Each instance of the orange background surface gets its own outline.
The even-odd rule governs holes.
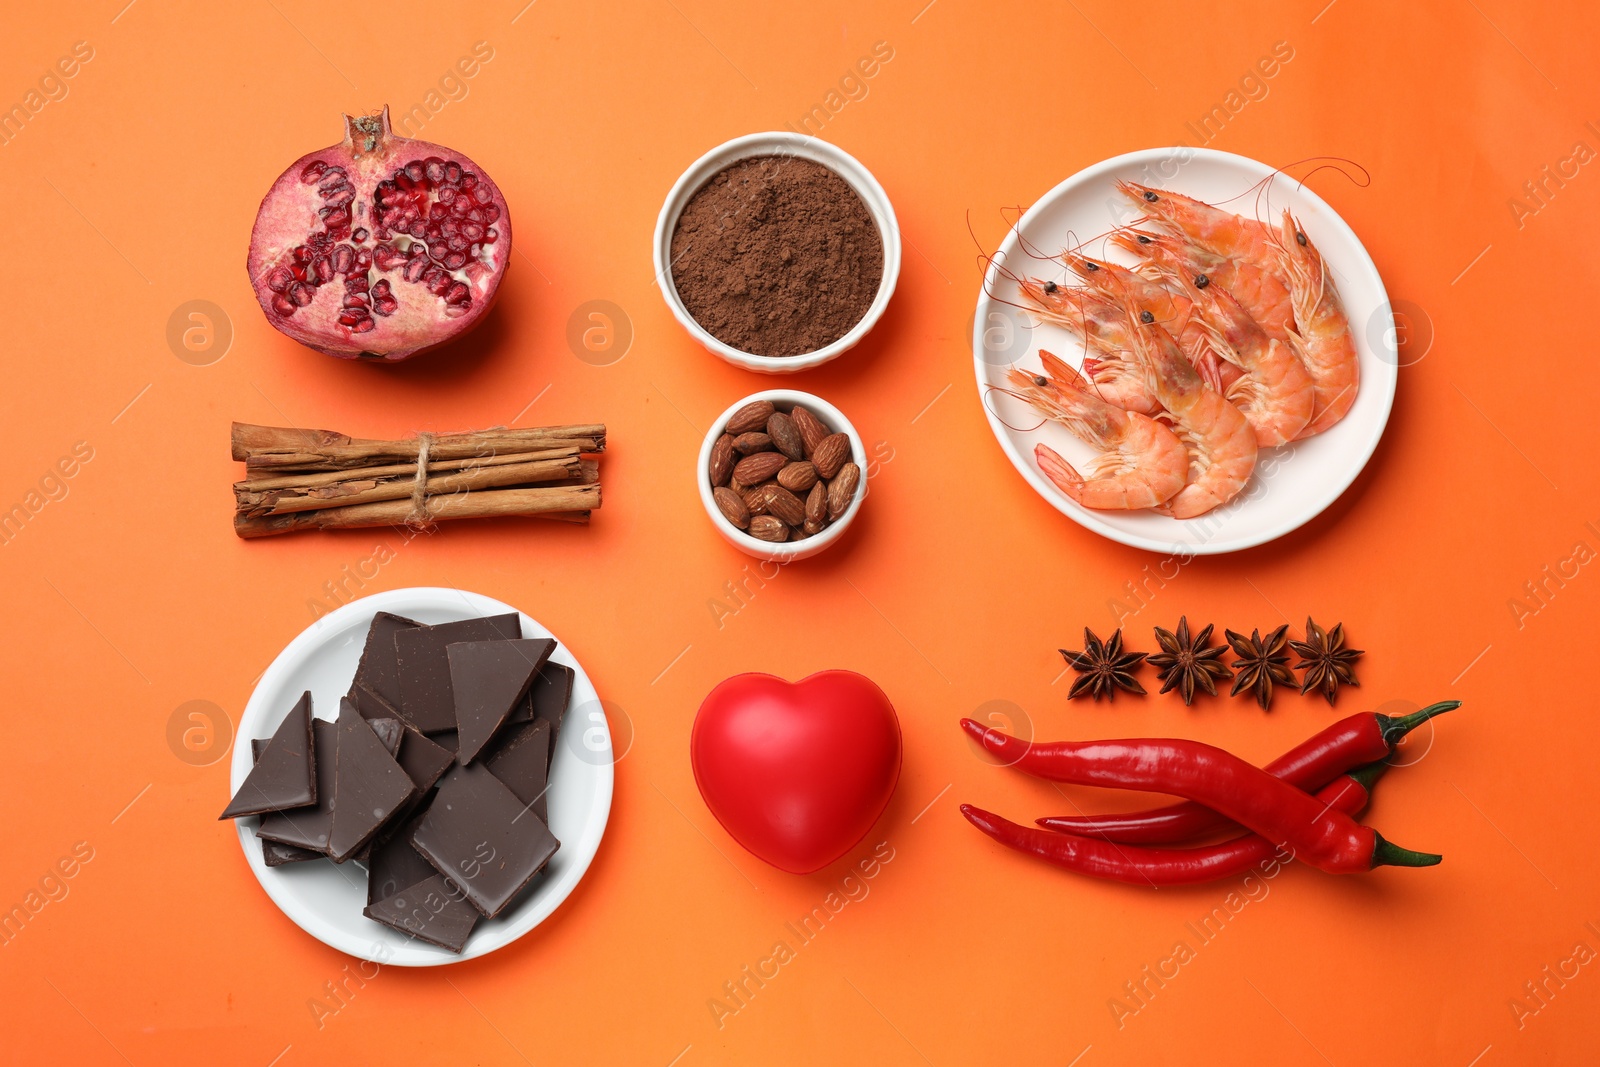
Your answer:
[[[1600,1029],[1600,963],[1567,964],[1579,943],[1600,951],[1593,699],[1585,678],[1600,595],[1594,443],[1597,163],[1589,163],[1532,209],[1522,185],[1600,137],[1594,5],[1346,0],[1243,5],[834,3],[761,10],[713,0],[653,0],[626,7],[514,0],[462,11],[401,3],[347,10],[293,0],[235,5],[108,3],[33,5],[0,41],[0,104],[20,101],[79,40],[94,55],[0,152],[6,380],[0,392],[0,509],[22,501],[79,441],[94,454],[0,551],[6,741],[0,748],[0,906],[19,904],[80,841],[93,856],[0,952],[0,1033],[14,1062],[159,1063],[909,1063],[1533,1063],[1591,1058]],[[991,439],[974,390],[969,334],[980,250],[999,243],[1010,210],[1109,154],[1178,141],[1281,40],[1295,55],[1209,143],[1276,164],[1336,154],[1372,172],[1364,189],[1327,170],[1310,180],[1361,235],[1407,318],[1406,362],[1388,432],[1363,476],[1326,515],[1271,546],[1149,577],[1161,560],[1085,533],[1028,490]],[[256,677],[294,635],[342,597],[411,585],[456,585],[515,603],[561,635],[632,728],[608,832],[589,875],[555,916],[508,950],[456,967],[348,979],[350,961],[298,930],[259,889],[227,824],[225,739],[186,761],[168,741],[176,708],[208,700],[236,723]],[[652,283],[649,238],[664,193],[692,159],[724,139],[797,121],[881,40],[894,57],[822,130],[872,169],[894,199],[907,245],[898,292],[875,333],[847,357],[787,382],[838,403],[883,455],[857,528],[826,556],[785,569],[719,622],[713,604],[751,565],[715,535],[692,489],[692,463],[708,421],[734,398],[774,384],[715,361],[677,327]],[[1202,942],[1189,930],[1240,885],[1149,891],[1073,878],[997,848],[958,817],[965,800],[1017,817],[1128,806],[1130,798],[1042,785],[984,763],[954,725],[992,701],[1012,701],[1039,737],[1175,734],[1216,742],[1262,762],[1346,712],[1463,699],[1413,765],[1381,782],[1371,820],[1399,843],[1444,852],[1442,867],[1335,879],[1295,864]],[[514,211],[517,255],[492,318],[459,350],[394,369],[334,362],[271,331],[254,304],[242,264],[258,198],[291,159],[338,138],[340,111],[423,103],[480,40],[494,55],[420,131],[472,155],[498,181]],[[697,703],[720,678],[750,669],[796,677],[833,666],[870,674],[897,704],[907,745],[898,796],[853,860],[886,841],[894,857],[795,959],[719,1026],[708,1003],[840,884],[848,863],[808,878],[770,870],[727,839],[696,795],[686,745]],[[230,531],[230,419],[395,436],[419,430],[605,420],[605,506],[588,529],[520,521],[454,525],[408,543],[388,530],[241,542]],[[1265,716],[1245,699],[1067,704],[1059,647],[1116,625],[1118,601],[1136,649],[1181,615],[1237,628],[1343,620],[1366,658],[1337,708],[1289,693]],[[625,358],[600,366],[568,346],[568,316],[597,298],[621,307],[635,336]],[[195,354],[168,345],[168,317],[191,299],[222,308],[232,343]],[[1124,990],[1184,940],[1195,957],[1138,1003]],[[329,981],[346,983],[338,1011],[314,1010]],[[353,581],[381,545],[394,558]]]

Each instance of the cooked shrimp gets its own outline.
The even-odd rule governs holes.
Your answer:
[[[1064,263],[1089,286],[1112,300],[1120,300],[1124,293],[1132,293],[1173,335],[1186,355],[1209,384],[1221,391],[1240,375],[1232,366],[1224,367],[1225,354],[1217,351],[1215,337],[1193,313],[1191,299],[1161,283],[1115,263],[1093,260],[1074,252],[1064,252],[1061,257]]]
[[[1203,381],[1169,333],[1159,323],[1142,313],[1130,316],[1130,336],[1133,342],[1133,361],[1143,374],[1147,388],[1161,403],[1190,452],[1190,476],[1187,484],[1165,506],[1175,518],[1199,516],[1229,501],[1245,486],[1254,469],[1257,452],[1255,432],[1241,411]]]
[[[1223,394],[1240,409],[1255,430],[1258,447],[1275,447],[1295,440],[1310,422],[1314,412],[1316,396],[1312,378],[1298,353],[1289,345],[1271,337],[1229,295],[1214,284],[1201,287],[1184,276],[1179,278],[1198,313],[1194,317],[1217,338],[1217,350],[1237,363],[1243,374]]]
[[[1018,396],[1053,421],[1059,422],[1075,435],[1101,451],[1085,476],[1042,442],[1036,446],[1035,457],[1042,473],[1071,499],[1084,507],[1100,510],[1128,510],[1158,507],[1184,489],[1189,460],[1185,447],[1171,429],[1149,416],[1124,410],[1098,398],[1078,372],[1048,352],[1041,352],[1045,375],[1012,369],[1007,377]]]
[[[1111,241],[1158,267],[1164,275],[1183,274],[1193,279],[1203,276],[1228,291],[1250,315],[1273,338],[1286,342],[1294,324],[1293,308],[1286,279],[1274,261],[1271,269],[1210,251],[1183,234],[1168,234],[1127,229],[1113,232]]]
[[[1289,281],[1293,301],[1295,328],[1289,339],[1306,366],[1315,385],[1316,409],[1313,417],[1300,436],[1304,437],[1325,431],[1345,416],[1356,398],[1359,381],[1359,358],[1346,316],[1332,279],[1328,277],[1322,258],[1288,210],[1283,211],[1282,238],[1278,245],[1280,261]]]
[[[1126,410],[1151,415],[1160,411],[1160,405],[1144,389],[1142,378],[1129,364],[1126,314],[1116,303],[1091,289],[1063,286],[1053,281],[1023,278],[1018,281],[1024,300],[1042,320],[1061,326],[1081,339],[1085,344],[1084,372],[1093,384],[1093,390],[1100,398]]]

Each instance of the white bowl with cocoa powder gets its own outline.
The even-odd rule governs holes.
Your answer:
[[[751,556],[772,562],[785,563],[817,555],[841,539],[859,511],[867,489],[867,462],[862,437],[838,408],[813,394],[791,390],[769,390],[747,396],[731,405],[716,418],[700,449],[696,469],[696,482],[702,504],[714,528],[725,540]],[[825,490],[848,474],[845,468],[854,465],[856,478],[842,507],[835,509],[827,524],[815,534],[800,534],[802,539],[766,540],[753,535],[734,523],[719,504],[712,478],[713,454],[735,416],[763,403],[792,418],[797,405],[814,417],[828,435],[841,434],[848,439],[848,456],[832,479],[818,479]],[[785,457],[790,463],[810,462],[814,451],[809,438],[805,441],[804,461]],[[815,470],[833,469],[818,463]],[[746,522],[754,522],[759,516],[750,516]],[[809,498],[809,491],[797,495]]]
[[[895,289],[901,264],[902,244],[895,213],[884,189],[857,159],[826,141],[792,132],[770,132],[746,135],[729,141],[704,154],[682,174],[670,191],[659,214],[654,234],[653,255],[657,282],[674,317],[706,349],[730,363],[757,372],[778,374],[807,370],[836,358],[856,345],[878,322]],[[874,297],[861,318],[844,334],[814,350],[794,355],[764,355],[742,350],[719,339],[693,316],[678,290],[673,270],[673,241],[684,207],[710,180],[741,161],[761,157],[793,157],[818,163],[837,174],[857,194],[881,237],[883,256],[881,279]]]

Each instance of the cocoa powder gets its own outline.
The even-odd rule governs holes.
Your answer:
[[[671,242],[673,282],[687,310],[709,333],[738,350],[760,356],[794,356],[816,351],[846,335],[863,317],[878,293],[884,268],[883,240],[867,208],[851,186],[833,170],[811,160],[789,156],[764,156],[742,160],[718,173],[692,195],[680,215]]]

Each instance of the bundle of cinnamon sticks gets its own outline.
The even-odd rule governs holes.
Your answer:
[[[233,459],[246,462],[247,479],[235,483],[235,533],[242,538],[258,538],[304,530],[428,524],[447,519],[519,515],[587,524],[591,509],[601,506],[598,461],[589,457],[605,451],[607,430],[603,424],[510,429],[502,427],[469,433],[425,434],[402,440],[360,439],[336,432],[233,423],[231,438]]]

